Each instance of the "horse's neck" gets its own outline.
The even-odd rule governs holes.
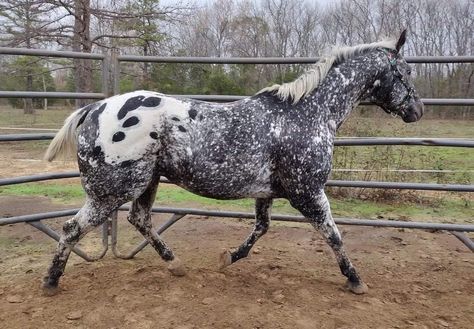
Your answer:
[[[326,113],[327,119],[335,121],[338,128],[349,114],[358,104],[365,93],[373,84],[383,68],[383,55],[379,52],[372,52],[353,59],[350,59],[338,65],[330,70],[327,76],[322,83],[316,90],[312,97]]]

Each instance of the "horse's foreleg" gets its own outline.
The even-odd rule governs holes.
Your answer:
[[[221,253],[220,258],[220,268],[223,268],[239,260],[239,259],[247,257],[251,249],[258,239],[266,233],[268,229],[270,222],[270,208],[272,204],[273,199],[256,199],[255,209],[256,215],[256,223],[254,228],[250,235],[247,238],[235,251],[231,252],[225,250]]]
[[[172,251],[161,238],[152,227],[151,216],[151,209],[155,199],[159,178],[154,180],[140,197],[133,201],[128,217],[128,221],[136,227],[136,228],[154,248],[158,252],[162,259],[169,263],[168,268],[173,275],[180,276],[185,275],[185,269],[178,258],[175,257]]]
[[[94,202],[89,199],[87,199],[85,204],[73,218],[65,222],[63,226],[63,230],[53,259],[43,283],[43,290],[46,295],[54,295],[57,291],[59,280],[63,273],[72,248],[81,238],[94,228],[104,223],[111,212],[118,206],[108,205],[103,203],[99,206]]]
[[[335,255],[342,273],[344,275],[348,278],[347,285],[348,289],[354,293],[361,294],[368,292],[368,286],[362,281],[353,265],[352,264],[344,249],[342,239],[331,213],[329,202],[323,190],[316,199],[311,200],[311,202],[304,202],[296,207],[302,212],[304,216],[308,218],[313,226],[319,231],[333,251]]]

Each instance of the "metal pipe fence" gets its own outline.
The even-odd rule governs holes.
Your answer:
[[[0,48],[0,54],[89,59],[102,61],[103,93],[97,93],[6,91],[0,91],[0,98],[44,98],[101,99],[108,96],[108,88],[109,70],[112,74],[114,93],[118,91],[118,83],[120,76],[120,62],[188,63],[225,64],[292,64],[315,63],[319,58],[222,58],[137,56],[113,54],[109,56],[102,54],[88,54],[65,51],[55,51],[31,49]],[[427,223],[415,222],[337,218],[336,223],[343,225],[354,225],[419,229],[444,230],[453,234],[471,250],[474,251],[474,243],[464,232],[474,232],[474,224]],[[444,138],[344,138],[336,138],[335,146],[407,145],[474,148],[474,140],[466,139]],[[359,181],[343,181],[329,180],[326,185],[340,187],[451,191],[467,193],[474,192],[474,185],[414,183]],[[117,213],[111,215],[110,221],[104,224],[102,236],[103,248],[98,256],[90,256],[78,248],[72,250],[87,261],[92,261],[102,258],[109,247],[108,236],[111,236],[112,253],[119,258],[131,258],[147,245],[145,240],[128,254],[122,254],[117,249]],[[161,233],[186,215],[191,215],[233,218],[254,218],[254,214],[250,213],[176,208],[153,208],[152,212],[173,214],[171,218],[156,231]],[[7,218],[0,218],[0,226],[18,223],[28,223],[57,241],[60,235],[40,221],[48,219],[74,215],[79,209],[69,209],[60,211],[11,217]],[[49,180],[79,177],[79,172],[51,173],[0,179],[0,186]],[[474,56],[423,56],[421,57],[406,57],[408,63],[474,63]],[[10,142],[40,140],[51,140],[55,133],[36,133],[34,134],[20,134],[0,135],[0,142]],[[451,105],[474,106],[474,99],[432,99],[426,98],[422,101],[428,105]],[[174,95],[178,97],[187,97],[202,100],[225,102],[238,100],[248,96],[210,95]],[[300,222],[307,222],[302,216],[272,215],[273,220]],[[120,210],[127,210],[129,207],[121,207]],[[165,179],[161,179],[165,183],[171,183]]]
[[[411,190],[447,191],[454,192],[474,192],[474,185],[454,184],[415,183],[391,182],[369,181],[339,180],[328,180],[325,186],[336,187],[367,188],[386,189]],[[69,178],[76,178],[80,176],[78,172],[65,172],[63,173],[55,173],[41,174],[0,179],[0,186],[3,186],[33,182]],[[166,179],[159,179],[161,183],[172,183]]]
[[[101,65],[102,93],[80,92],[54,92],[14,91],[0,91],[0,98],[56,98],[79,99],[102,99],[109,96],[109,85],[110,57],[104,54],[87,53],[68,51],[62,51],[38,49],[15,48],[9,47],[0,47],[0,55],[20,55],[31,56],[50,57],[74,59],[99,60]]]

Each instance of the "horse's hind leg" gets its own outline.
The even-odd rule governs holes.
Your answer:
[[[54,295],[57,291],[59,280],[63,273],[72,247],[85,235],[94,228],[105,222],[112,211],[116,209],[119,205],[114,202],[109,203],[105,201],[99,203],[88,198],[85,204],[73,218],[65,222],[63,226],[63,230],[53,259],[43,283],[43,289],[46,295]]]
[[[136,227],[136,228],[154,248],[158,252],[162,259],[169,263],[168,268],[173,275],[180,276],[185,275],[185,270],[179,259],[175,257],[172,251],[160,237],[152,227],[151,216],[151,210],[155,197],[158,185],[159,177],[153,180],[143,194],[133,201],[128,217],[128,221]]]
[[[348,278],[347,282],[347,286],[352,293],[361,294],[366,293],[368,289],[367,285],[362,281],[347,255],[343,246],[342,239],[332,216],[329,203],[324,191],[320,191],[316,198],[309,198],[303,201],[296,201],[292,200],[292,205],[300,211],[303,215],[309,219],[311,223],[322,235],[335,254],[337,260],[342,274]]]
[[[239,260],[239,259],[247,257],[251,249],[258,239],[266,233],[268,229],[270,222],[270,210],[272,203],[273,199],[256,199],[255,209],[256,215],[256,221],[254,229],[244,242],[235,251],[231,252],[224,250],[220,256],[220,267],[221,269]]]

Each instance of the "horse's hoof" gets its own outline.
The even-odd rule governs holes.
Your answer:
[[[232,264],[232,257],[230,252],[226,249],[224,249],[220,255],[219,258],[219,269],[221,270],[228,266]]]
[[[46,282],[45,281],[42,285],[42,287],[43,295],[49,297],[56,295],[60,290],[58,285],[52,285]]]
[[[180,260],[178,259],[180,258],[174,258],[174,260],[170,261],[168,266],[168,270],[175,276],[185,276],[186,274],[186,270],[184,266]]]
[[[355,283],[348,280],[346,283],[346,288],[348,288],[352,293],[360,295],[360,294],[364,294],[368,292],[368,287],[364,282],[360,281],[359,283]]]

